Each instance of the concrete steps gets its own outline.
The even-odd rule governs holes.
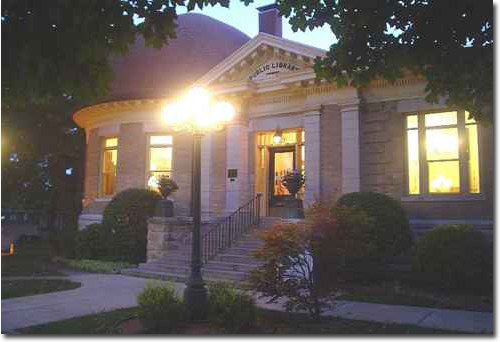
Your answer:
[[[258,237],[256,233],[270,227],[279,219],[273,218],[263,218],[259,227],[235,240],[230,247],[220,253],[203,265],[202,272],[203,276],[206,281],[219,281],[244,282],[251,271],[262,264],[260,261],[253,258],[252,254],[259,248],[263,246],[263,243]],[[189,276],[190,269],[191,245],[187,243],[184,248],[173,251],[164,257],[160,259],[140,264],[137,268],[122,270],[122,274],[173,281],[185,282]]]

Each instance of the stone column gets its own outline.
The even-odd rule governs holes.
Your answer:
[[[348,104],[341,105],[340,109],[341,113],[342,159],[342,193],[356,192],[360,190],[360,157],[359,134],[359,100]]]
[[[314,203],[315,201],[320,199],[321,188],[320,184],[320,120],[320,111],[312,111],[304,113],[305,148],[305,180],[304,206],[307,207]]]
[[[248,178],[249,178],[248,165],[248,128],[245,122],[239,120],[227,126],[226,143],[226,211],[229,213],[235,210],[245,202],[248,199],[250,194]],[[227,172],[232,169],[237,170],[237,177],[231,178],[227,178]]]

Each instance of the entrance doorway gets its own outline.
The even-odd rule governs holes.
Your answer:
[[[296,153],[294,145],[287,147],[276,147],[270,148],[269,179],[269,198],[270,216],[280,216],[281,208],[286,207],[286,204],[292,197],[286,187],[282,183],[284,176],[295,168],[296,162]]]
[[[305,136],[304,131],[300,128],[281,130],[281,139],[277,140],[273,138],[276,131],[256,132],[255,167],[255,192],[263,194],[261,212],[267,216],[290,217],[287,208],[287,201],[289,207],[292,197],[283,185],[281,181],[287,172],[294,170],[305,172],[305,163],[304,148]],[[303,187],[295,197],[302,201],[304,192]]]

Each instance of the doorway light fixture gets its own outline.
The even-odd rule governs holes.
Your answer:
[[[282,143],[282,132],[279,126],[278,126],[273,136],[273,144],[278,145]]]

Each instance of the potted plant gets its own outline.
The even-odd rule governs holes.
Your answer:
[[[168,197],[173,193],[178,190],[178,185],[173,180],[166,176],[163,175],[158,178],[158,190],[163,198],[158,202],[158,204],[156,216],[165,217],[174,217],[173,208],[173,201]]]
[[[297,194],[304,185],[305,183],[305,178],[302,172],[298,170],[291,170],[293,171],[288,171],[282,179],[282,183],[286,188],[290,194],[292,198],[286,201],[286,206],[288,209],[287,218],[304,218],[302,200],[296,198]]]
[[[297,193],[298,193],[304,184],[305,183],[305,179],[301,171],[295,170],[291,170],[293,171],[288,171],[282,180],[282,184],[286,187],[289,193],[295,198]]]

